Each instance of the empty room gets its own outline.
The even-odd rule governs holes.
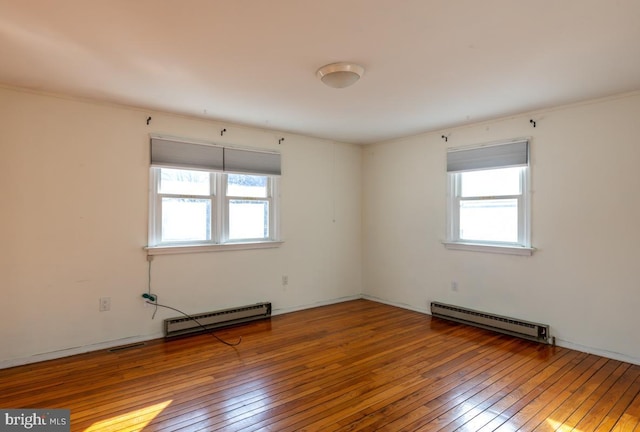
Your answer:
[[[640,1],[546,0],[531,2],[508,0],[327,0],[222,1],[218,0],[0,0],[0,180],[3,190],[0,218],[0,431],[606,431],[640,431],[640,174]]]

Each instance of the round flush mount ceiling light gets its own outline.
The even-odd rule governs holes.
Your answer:
[[[344,88],[352,85],[358,81],[364,74],[364,68],[361,66],[353,63],[345,62],[339,62],[323,66],[317,70],[316,75],[326,85],[333,88]]]

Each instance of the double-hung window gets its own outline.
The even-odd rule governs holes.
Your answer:
[[[273,230],[270,221],[274,220],[273,211],[273,195],[272,191],[273,181],[269,176],[263,176],[239,174],[228,174],[224,176],[225,186],[225,198],[226,202],[224,219],[225,223],[224,232],[224,238],[229,241],[243,241],[252,240],[263,241],[270,238]]]
[[[271,243],[279,241],[278,230],[278,187],[280,171],[280,154],[272,152],[224,147],[152,136],[151,143],[150,217],[148,247],[150,251],[180,246],[206,247],[210,246]]]
[[[509,142],[482,146],[449,149],[447,153],[448,192],[448,224],[447,247],[458,249],[467,249],[524,254],[531,254],[529,208],[529,140],[522,139]]]
[[[152,180],[154,195],[152,207],[155,218],[152,225],[155,229],[152,235],[152,244],[204,244],[212,241],[212,234],[216,231],[213,217],[216,213],[216,175],[212,172],[181,169],[165,168],[152,168]]]

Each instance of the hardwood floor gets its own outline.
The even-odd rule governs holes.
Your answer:
[[[640,431],[640,366],[564,349],[534,343],[430,317],[426,315],[368,301],[359,300],[283,315],[216,333],[229,341],[242,335],[243,341],[236,349],[225,346],[206,334],[176,340],[148,342],[145,346],[111,352],[103,351],[0,371],[0,408],[70,408],[73,431],[217,431],[439,431]]]

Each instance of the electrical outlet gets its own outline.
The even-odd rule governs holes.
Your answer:
[[[451,290],[454,292],[458,292],[458,282],[456,281],[451,281]]]
[[[282,285],[284,286],[288,285],[288,275],[283,275],[282,278]]]
[[[111,298],[109,297],[101,297],[99,300],[99,311],[102,312],[108,311],[110,310],[111,302]]]

